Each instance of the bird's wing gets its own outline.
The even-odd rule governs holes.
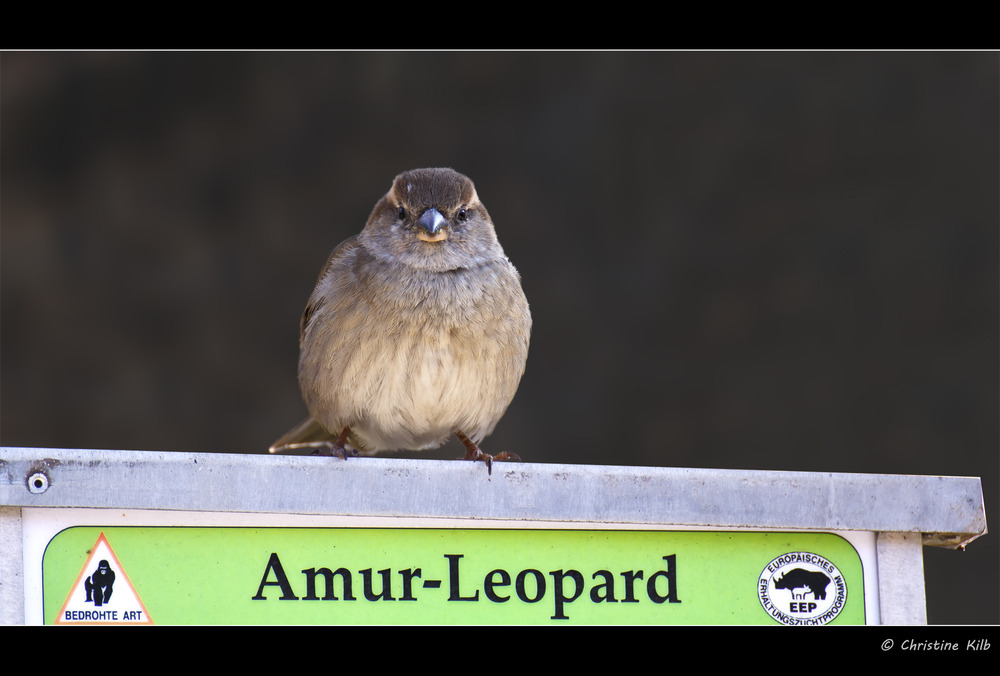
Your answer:
[[[337,435],[329,432],[310,416],[309,416],[274,442],[269,448],[269,453],[277,453],[307,447],[313,444],[336,440]],[[353,236],[343,241],[332,251],[317,280],[317,289],[319,288],[324,277],[329,274],[336,259],[345,255],[358,244],[358,236]],[[322,305],[324,294],[314,293],[307,304],[302,315],[300,326],[300,346],[304,338],[308,324],[318,308]]]
[[[300,324],[300,348],[304,339],[309,322],[317,309],[321,306],[324,301],[325,294],[319,293],[324,277],[330,274],[335,260],[344,256],[351,250],[358,246],[358,236],[356,235],[343,241],[332,251],[317,280],[316,289],[305,307]]]

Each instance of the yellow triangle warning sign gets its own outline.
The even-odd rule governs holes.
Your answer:
[[[102,531],[56,619],[54,624],[152,624],[152,620]]]

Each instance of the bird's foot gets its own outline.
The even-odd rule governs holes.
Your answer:
[[[521,461],[521,459],[517,454],[509,452],[502,452],[495,455],[491,455],[484,452],[467,435],[456,429],[454,433],[466,448],[467,452],[463,459],[474,461],[481,461],[485,463],[488,469],[488,474],[492,474],[492,464],[494,460],[499,461]]]
[[[270,452],[275,453],[293,450],[304,449],[314,449],[310,455],[331,457],[338,456],[345,460],[350,456],[358,457],[358,451],[355,449],[347,450],[345,447],[346,440],[349,433],[349,428],[345,428],[336,441],[324,440],[314,440],[302,442],[289,443],[271,447]]]
[[[327,441],[325,442],[314,442],[315,450],[309,455],[318,456],[325,456],[329,457],[338,456],[345,460],[350,456],[356,457],[358,454],[355,449],[347,450],[343,445],[339,445],[335,442]]]
[[[327,440],[325,441],[318,441],[302,442],[287,444],[272,449],[271,453],[277,453],[295,450],[309,449],[313,449],[311,456],[324,456],[331,457],[338,456],[345,460],[350,456],[356,457],[359,453],[354,449],[347,450],[342,444]]]

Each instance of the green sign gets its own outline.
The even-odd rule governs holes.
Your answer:
[[[42,561],[45,623],[84,624],[639,624],[865,624],[862,560],[851,544],[838,535],[822,533],[384,528],[313,528],[80,526],[62,530],[49,542]]]

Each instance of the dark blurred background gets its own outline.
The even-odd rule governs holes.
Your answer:
[[[0,55],[0,256],[0,444],[9,445],[259,453],[306,414],[296,384],[298,320],[318,273],[332,247],[358,230],[397,172],[421,166],[450,166],[473,177],[509,257],[521,271],[535,321],[527,372],[513,404],[484,449],[515,451],[531,462],[977,476],[983,478],[989,522],[997,517],[1000,167],[1000,61],[996,52],[631,52],[361,53],[341,52],[6,52]],[[998,623],[998,539],[990,533],[962,552],[925,547],[929,621],[933,623]],[[462,452],[455,442],[425,457],[453,458]]]

